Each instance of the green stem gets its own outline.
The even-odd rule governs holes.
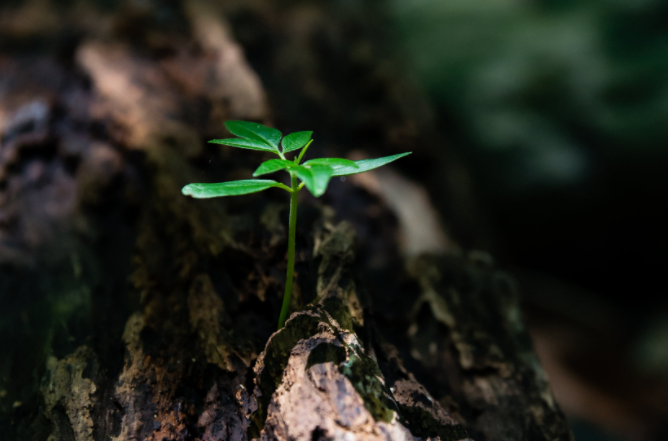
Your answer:
[[[291,300],[292,289],[294,270],[295,250],[296,228],[297,209],[298,197],[298,191],[297,176],[291,176],[291,184],[292,188],[290,208],[289,225],[288,250],[288,258],[286,279],[285,290],[279,320],[278,329],[280,330],[284,325],[287,318],[289,308]]]
[[[297,164],[300,164],[302,159],[304,156],[308,148],[311,144],[314,141],[311,139],[302,150],[300,154],[296,157],[294,162]]]
[[[292,189],[281,183],[278,183],[278,188],[281,188],[285,190],[290,193],[292,193]]]

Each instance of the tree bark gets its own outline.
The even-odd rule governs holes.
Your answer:
[[[0,46],[0,120],[3,129],[0,165],[0,322],[3,358],[0,362],[0,432],[9,439],[34,440],[336,440],[571,440],[571,435],[524,328],[512,278],[496,269],[487,254],[463,251],[452,236],[483,234],[474,219],[461,165],[439,150],[441,143],[422,98],[391,66],[378,41],[383,22],[375,3],[351,6],[311,2],[125,2],[116,11],[85,3],[58,11],[40,1],[8,6],[0,20]],[[315,129],[314,155],[331,152],[356,158],[363,151],[391,154],[413,148],[416,153],[406,166],[431,190],[431,196],[397,169],[332,184],[323,202],[304,196],[299,208],[298,258],[291,314],[284,328],[276,332],[286,265],[288,199],[281,191],[203,201],[182,197],[180,187],[191,182],[214,182],[248,177],[263,154],[210,146],[204,141],[225,135],[223,120],[257,120],[289,131]],[[429,200],[434,200],[452,235],[443,228]]]

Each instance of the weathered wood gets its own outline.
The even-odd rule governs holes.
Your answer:
[[[511,279],[493,268],[485,255],[465,254],[434,225],[436,247],[418,245],[402,249],[397,237],[407,230],[396,204],[360,181],[335,182],[326,201],[352,223],[335,217],[332,209],[307,198],[300,209],[300,250],[292,315],[283,330],[275,332],[285,267],[287,201],[282,193],[270,191],[242,198],[194,201],[179,194],[185,183],[229,180],[247,176],[263,155],[204,145],[204,140],[222,135],[224,119],[276,120],[290,129],[321,129],[322,147],[347,152],[345,142],[370,129],[362,144],[394,153],[403,143],[436,145],[427,119],[418,125],[408,115],[429,114],[423,102],[395,76],[381,75],[370,91],[365,88],[382,60],[369,54],[360,61],[336,52],[332,37],[348,29],[366,36],[359,22],[322,4],[226,3],[218,9],[207,3],[196,1],[145,6],[129,3],[113,15],[93,10],[66,18],[78,35],[66,44],[67,51],[25,54],[6,52],[0,59],[2,146],[0,161],[0,295],[4,361],[0,362],[0,432],[20,440],[180,440],[313,439],[570,440],[571,436],[524,329]],[[295,64],[258,53],[267,36],[276,36],[276,46],[295,51]],[[30,29],[27,35],[38,40],[65,28]],[[340,77],[332,79],[324,67],[342,56]],[[296,107],[319,109],[303,121]],[[1,32],[21,42],[16,26]],[[256,64],[251,68],[234,33]],[[282,86],[294,91],[300,81],[304,88],[283,97]],[[344,81],[353,72],[362,72],[362,80]],[[100,27],[90,26],[85,17],[98,17]],[[401,111],[408,102],[414,106],[414,113]],[[459,193],[449,185],[443,195]]]

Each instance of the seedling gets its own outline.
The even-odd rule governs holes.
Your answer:
[[[228,130],[239,138],[217,139],[208,142],[246,149],[275,153],[281,159],[271,159],[262,163],[252,175],[255,177],[284,170],[290,174],[291,187],[275,181],[262,179],[242,180],[219,183],[195,183],[184,186],[181,193],[197,198],[208,198],[224,196],[233,196],[253,193],[276,187],[283,189],[290,194],[289,232],[288,243],[288,259],[285,290],[279,320],[278,329],[282,328],[286,321],[291,298],[294,269],[297,208],[299,191],[305,186],[317,198],[326,191],[330,178],[337,176],[346,176],[364,172],[380,167],[409,154],[410,152],[380,158],[354,161],[338,158],[320,158],[308,160],[302,164],[305,153],[313,141],[311,131],[294,132],[284,137],[280,131],[257,123],[240,121],[228,121],[224,124]],[[301,150],[292,160],[286,159],[286,154]]]

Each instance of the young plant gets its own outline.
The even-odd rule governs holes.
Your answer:
[[[281,188],[290,194],[289,234],[288,241],[288,259],[285,289],[279,320],[278,329],[282,328],[286,321],[291,298],[294,269],[297,208],[299,191],[305,186],[316,197],[321,196],[326,190],[329,181],[332,177],[351,175],[368,171],[380,167],[409,154],[410,152],[380,158],[354,161],[337,158],[323,158],[311,159],[302,163],[305,153],[313,141],[311,131],[296,132],[283,137],[280,131],[257,123],[240,121],[228,121],[224,123],[228,130],[239,138],[217,139],[208,142],[246,149],[275,153],[281,159],[271,159],[262,163],[252,175],[255,177],[283,170],[289,172],[291,187],[275,181],[262,179],[242,180],[219,183],[195,183],[184,186],[181,193],[197,198],[209,198],[223,196],[234,196],[258,192],[273,187]],[[301,149],[300,155],[295,155],[294,160],[288,160],[285,155]]]

